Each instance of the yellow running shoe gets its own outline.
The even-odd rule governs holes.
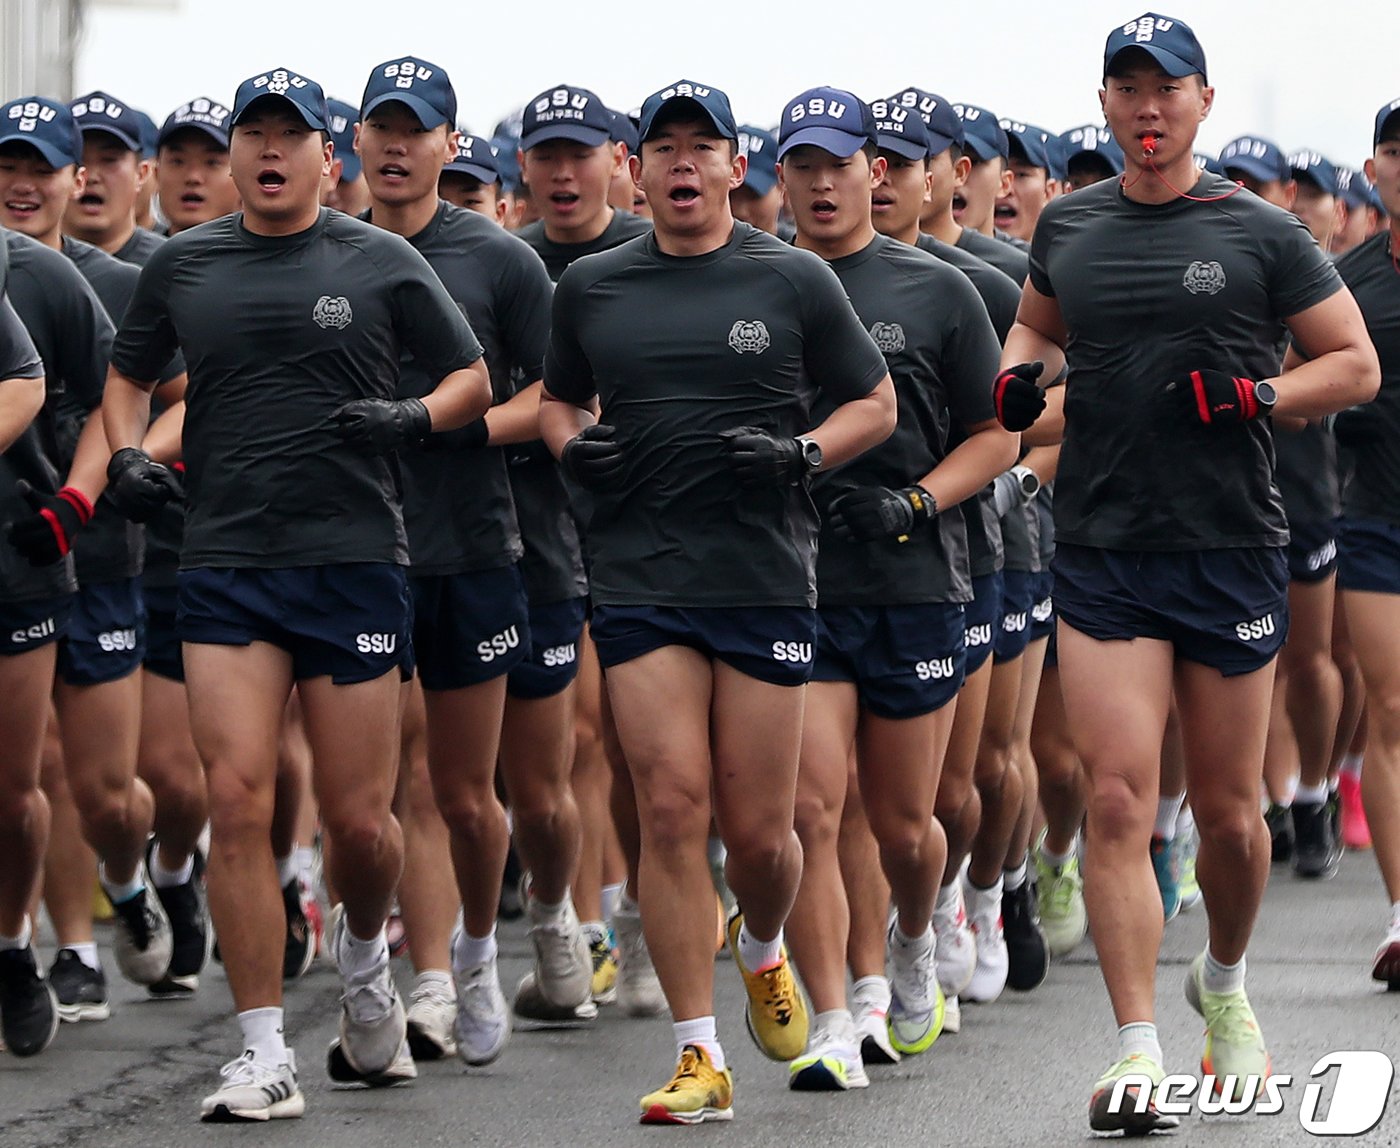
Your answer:
[[[751,1036],[760,1050],[771,1059],[787,1063],[802,1055],[806,1048],[809,1032],[809,1017],[805,999],[792,970],[785,946],[778,964],[763,972],[751,973],[745,966],[740,955],[738,939],[743,922],[742,911],[736,906],[729,917],[728,938],[733,959],[741,973],[748,996],[746,1023]]]
[[[1135,1052],[1109,1068],[1095,1083],[1090,1105],[1090,1129],[1099,1132],[1122,1131],[1126,1137],[1145,1135],[1153,1131],[1173,1129],[1180,1125],[1177,1116],[1158,1113],[1152,1094],[1165,1076],[1162,1066],[1146,1055]],[[1119,1088],[1119,1081],[1131,1076],[1132,1081]],[[1118,1093],[1118,1111],[1114,1111],[1114,1092]]]
[[[642,1124],[696,1124],[708,1121],[727,1121],[733,1118],[733,1079],[729,1069],[716,1070],[707,1051],[698,1045],[688,1044],[682,1050],[676,1070],[670,1082],[662,1088],[643,1097],[640,1102]]]
[[[618,970],[617,952],[610,932],[607,928],[589,924],[583,927],[584,935],[588,941],[592,966],[591,995],[594,1002],[598,1004],[612,1003],[615,999]]]

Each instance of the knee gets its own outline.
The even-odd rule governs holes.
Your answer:
[[[441,815],[453,834],[471,839],[481,838],[504,822],[504,811],[491,786],[458,786],[448,790],[436,788],[435,799]],[[513,814],[518,822],[529,822],[529,816],[519,806],[513,806]]]
[[[1366,718],[1368,734],[1377,738],[1389,745],[1400,743],[1400,685],[1386,690],[1368,691],[1366,702]]]
[[[1213,847],[1243,856],[1252,852],[1262,840],[1265,832],[1257,800],[1242,800],[1234,803],[1212,802],[1205,803],[1193,802],[1193,813],[1198,831],[1203,842],[1208,841]]]
[[[114,830],[120,830],[125,824],[128,806],[128,787],[120,785],[105,777],[82,779],[70,776],[69,785],[74,804],[87,830],[100,834]]]
[[[366,809],[335,811],[328,816],[324,808],[322,814],[323,830],[332,842],[332,854],[348,858],[375,853],[383,839],[391,816],[386,812]]]
[[[268,836],[271,829],[274,799],[271,786],[261,787],[249,783],[240,777],[216,770],[210,773],[208,784],[208,800],[211,831],[216,838],[226,842]]]
[[[1153,808],[1149,795],[1139,791],[1129,778],[1121,774],[1110,773],[1095,778],[1086,802],[1086,815],[1096,842],[1113,842],[1134,841],[1150,836]]]
[[[841,809],[839,804],[828,799],[823,794],[798,792],[795,807],[795,828],[805,849],[825,847],[834,849],[841,822]]]
[[[706,839],[709,831],[710,817],[709,803],[700,795],[681,790],[672,790],[667,792],[648,795],[639,805],[638,812],[640,826],[644,837],[654,848],[664,850],[691,844]],[[726,839],[726,846],[733,848]]]
[[[782,828],[776,831],[766,827],[760,831],[742,832],[734,842],[726,839],[725,843],[731,865],[736,866],[741,872],[758,873],[770,873],[780,869],[795,840],[795,835],[791,829]]]
[[[871,827],[883,856],[887,862],[912,863],[920,857],[929,839],[932,822],[902,811],[875,815],[871,817]]]
[[[6,838],[30,822],[42,806],[46,806],[46,800],[37,784],[23,784],[17,780],[0,787],[0,827],[4,827]]]

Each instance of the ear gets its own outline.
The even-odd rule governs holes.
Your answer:
[[[1011,192],[1014,182],[1014,173],[1008,166],[1004,165],[1002,169],[999,188],[996,198],[1003,198]]]
[[[973,166],[970,158],[965,155],[957,160],[954,166],[954,187],[959,188],[965,185]]]
[[[1200,119],[1203,121],[1208,117],[1213,107],[1215,92],[1214,88],[1210,86],[1203,86],[1202,91],[1203,104]]]
[[[729,185],[729,190],[733,191],[742,186],[747,172],[748,160],[747,155],[739,154],[736,147],[732,163]]]
[[[495,221],[500,225],[505,227],[507,215],[510,205],[506,196],[498,193],[494,215]]]
[[[1367,178],[1373,185],[1376,180],[1376,166],[1373,158],[1367,158],[1364,163],[1364,170]]]
[[[888,170],[888,159],[883,156],[878,156],[870,163],[870,185],[873,191],[884,179]]]
[[[1100,106],[1106,121],[1106,90],[1101,88],[1098,93],[1098,95]]]
[[[933,174],[932,167],[926,164],[925,169],[923,203],[931,203],[932,197],[934,179]]]
[[[361,123],[357,122],[353,128],[353,132],[352,149],[357,156],[361,151]]]
[[[624,142],[618,141],[613,143],[613,162],[612,173],[616,175],[622,172],[627,165],[628,157],[628,150],[627,146]]]
[[[1291,212],[1295,206],[1298,188],[1296,180],[1289,179],[1283,186],[1283,194],[1285,202],[1285,209]]]
[[[450,163],[455,159],[460,138],[461,133],[453,128],[447,134],[446,143],[444,151],[444,163]]]
[[[628,157],[628,169],[635,187],[640,188],[641,184],[642,159],[640,154],[633,154]]]
[[[76,165],[74,175],[74,184],[71,197],[74,201],[80,198],[85,188],[86,182],[86,168],[81,165]]]
[[[331,175],[332,168],[334,161],[334,141],[326,141],[323,146],[323,157],[322,175],[324,179]]]
[[[136,172],[136,184],[138,191],[143,190],[146,185],[153,175],[155,170],[153,161],[143,159],[138,162]]]

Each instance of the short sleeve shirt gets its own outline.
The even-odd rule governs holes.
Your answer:
[[[1028,255],[1025,250],[1011,243],[987,236],[970,228],[964,228],[956,246],[980,258],[1010,277],[1018,287],[1024,283],[1028,272]]]

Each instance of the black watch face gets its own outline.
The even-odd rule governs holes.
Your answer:
[[[1256,398],[1261,405],[1271,409],[1277,401],[1276,388],[1270,383],[1266,382],[1256,383],[1255,392]]]
[[[821,447],[815,441],[807,440],[803,442],[803,455],[810,469],[816,469],[820,467],[823,457]]]

